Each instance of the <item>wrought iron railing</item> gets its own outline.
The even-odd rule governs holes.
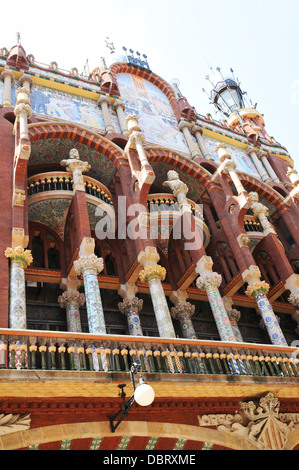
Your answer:
[[[172,339],[156,337],[139,337],[108,335],[97,335],[80,333],[45,331],[0,329],[0,369],[22,369],[61,370],[82,371],[117,372],[121,371],[128,372],[133,362],[140,361],[144,372],[155,373],[195,374],[232,376],[237,375],[267,377],[280,377],[299,378],[299,368],[296,348],[244,343],[229,343],[214,341],[179,339]]]

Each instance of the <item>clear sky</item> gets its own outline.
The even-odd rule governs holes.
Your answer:
[[[148,56],[149,65],[153,71],[168,82],[175,78],[179,79],[181,92],[201,115],[209,112],[215,116],[214,109],[201,89],[207,87],[206,75],[210,74],[210,67],[220,67],[225,74],[232,68],[250,98],[264,116],[268,133],[287,148],[295,162],[295,166],[299,171],[299,149],[296,144],[299,133],[299,63],[298,56],[299,34],[299,0],[293,0],[184,0],[83,0],[52,0],[46,3],[38,0],[3,2],[0,35],[0,47],[11,48],[16,42],[16,31],[21,32],[21,42],[27,53],[33,54],[36,60],[48,64],[55,59],[60,68],[69,69],[76,66],[81,73],[87,58],[91,70],[99,64],[99,58],[107,53],[105,38],[109,37],[117,48],[125,46]]]

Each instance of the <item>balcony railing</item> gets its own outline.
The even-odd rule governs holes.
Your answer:
[[[71,173],[63,172],[46,172],[48,173],[37,174],[27,179],[27,186],[28,196],[48,191],[73,191],[73,182]],[[85,192],[102,200],[108,204],[113,205],[112,197],[110,192],[103,184],[92,178],[84,175]]]
[[[246,232],[254,232],[263,233],[263,228],[260,222],[259,221],[256,217],[247,215],[244,220],[244,225]]]
[[[140,337],[108,335],[97,335],[80,333],[45,331],[0,329],[0,369],[26,369],[86,371],[122,371],[126,372],[130,370],[130,365],[138,359],[144,372],[155,373],[195,374],[232,376],[237,375],[267,377],[280,377],[299,378],[299,368],[296,347],[280,347],[272,345],[261,345],[246,343],[230,343],[200,340],[174,339],[155,337]]]

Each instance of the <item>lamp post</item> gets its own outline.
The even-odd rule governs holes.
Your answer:
[[[119,395],[122,399],[123,403],[119,411],[114,415],[108,417],[110,422],[111,432],[114,433],[116,429],[123,420],[128,414],[135,402],[141,406],[148,406],[154,401],[155,395],[153,388],[144,381],[141,374],[141,364],[135,361],[131,367],[130,376],[134,392],[132,396],[126,401],[126,395],[124,391],[126,384],[122,384],[118,385],[120,391]],[[139,372],[139,383],[136,388],[135,382],[134,375]],[[117,419],[116,423],[113,422]]]

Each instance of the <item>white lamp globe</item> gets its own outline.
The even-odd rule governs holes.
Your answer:
[[[149,406],[153,401],[155,397],[155,394],[153,388],[149,385],[145,383],[141,380],[140,382],[134,393],[134,397],[137,404],[141,406]]]

